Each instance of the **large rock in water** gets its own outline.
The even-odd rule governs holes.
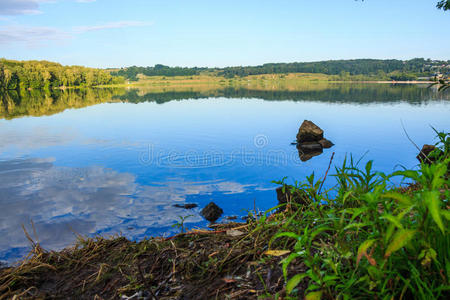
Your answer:
[[[211,222],[213,222],[217,220],[223,213],[223,210],[213,202],[210,202],[207,206],[202,209],[201,214],[205,219]]]
[[[187,209],[191,209],[197,207],[198,205],[194,203],[187,203],[185,204],[177,204],[173,205],[174,207]]]
[[[299,129],[297,136],[297,141],[298,143],[311,142],[317,142],[323,139],[323,130],[316,125],[312,122],[308,120],[304,120]]]

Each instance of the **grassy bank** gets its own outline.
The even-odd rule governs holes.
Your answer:
[[[74,247],[59,252],[45,251],[36,243],[29,257],[18,266],[0,270],[0,299],[18,298],[105,299],[136,295],[157,299],[294,299],[306,297],[310,299],[353,299],[362,298],[391,299],[448,299],[450,270],[449,252],[450,238],[448,233],[450,185],[448,167],[450,160],[450,136],[440,132],[437,147],[416,170],[404,170],[389,174],[373,172],[371,161],[361,167],[350,158],[332,172],[338,185],[331,190],[322,190],[323,180],[331,180],[325,171],[322,178],[312,175],[303,182],[289,185],[280,180],[281,205],[260,215],[255,210],[245,224],[217,225],[214,230],[194,230],[169,238],[153,238],[139,242],[132,242],[122,237],[85,239],[81,237]],[[416,184],[399,187],[390,183],[393,177]]]
[[[271,86],[275,88],[281,88],[285,87],[296,88],[301,88],[305,85],[316,83],[353,83],[357,82],[362,83],[432,83],[428,81],[389,81],[378,79],[374,77],[358,75],[349,75],[345,77],[334,75],[329,75],[317,73],[300,73],[278,74],[251,75],[243,77],[226,78],[215,74],[205,73],[204,75],[182,76],[173,76],[169,77],[163,76],[150,76],[138,75],[138,81],[130,81],[120,86],[153,86],[157,87],[166,86],[178,87],[185,86],[229,86],[248,86],[252,87]]]

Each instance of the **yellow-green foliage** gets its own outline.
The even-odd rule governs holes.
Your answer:
[[[90,86],[121,83],[125,80],[121,77],[114,77],[104,70],[77,66],[63,66],[57,63],[45,61],[19,61],[0,59],[0,88],[5,89],[29,89],[27,88],[39,89],[55,87]]]
[[[23,90],[21,91],[11,90],[0,93],[0,116],[9,119],[22,116],[35,116],[50,115],[61,112],[70,108],[79,108],[101,103],[112,101],[112,96],[125,93],[125,89],[111,88],[91,88],[89,89],[70,89],[62,90],[58,89],[52,90]]]

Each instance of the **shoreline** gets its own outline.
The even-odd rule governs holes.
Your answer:
[[[284,196],[281,204],[261,214],[251,211],[246,223],[216,224],[212,230],[194,229],[176,235],[168,238],[150,237],[138,242],[131,241],[122,236],[85,238],[80,235],[75,246],[58,251],[46,251],[25,232],[32,245],[31,253],[16,265],[0,269],[0,299],[12,298],[115,299],[272,299],[300,299],[313,293],[309,287],[322,279],[313,273],[318,269],[333,282],[325,289],[319,290],[321,295],[333,298],[346,291],[335,287],[339,284],[348,284],[353,288],[345,292],[347,296],[371,298],[388,294],[392,296],[404,295],[407,299],[414,295],[415,285],[407,288],[402,285],[384,290],[384,280],[394,280],[400,273],[407,279],[417,275],[430,286],[429,296],[445,299],[439,288],[448,278],[436,268],[448,259],[448,248],[438,246],[446,240],[445,233],[447,221],[441,224],[432,221],[437,217],[421,211],[421,197],[437,193],[436,202],[448,191],[449,186],[441,177],[447,173],[447,156],[433,166],[441,170],[439,181],[422,175],[424,171],[409,170],[392,176],[403,176],[403,180],[413,171],[417,183],[404,186],[387,186],[386,178],[371,169],[371,161],[360,172],[372,178],[367,182],[362,177],[349,189],[347,181],[338,186],[337,196],[330,198],[320,193],[321,178],[296,188],[278,181]],[[390,224],[383,216],[390,215],[394,218],[399,210],[409,212],[389,245],[382,244]],[[437,267],[420,257],[425,239],[419,235],[419,229],[435,237],[428,241],[436,255]],[[353,277],[362,278],[378,269],[379,264],[388,266],[381,269],[382,279],[378,284],[368,280],[351,281]],[[409,239],[398,246],[391,247],[404,226],[420,240]],[[352,162],[335,171],[339,180],[348,180],[354,166]],[[411,273],[409,264],[417,268],[429,263],[428,267],[420,270],[419,275]],[[368,241],[374,246],[370,252],[360,250]],[[374,185],[368,192],[364,186]],[[350,241],[340,236],[351,236]],[[430,167],[422,163],[423,170]],[[347,213],[352,218],[343,219]],[[438,209],[442,204],[436,203]]]
[[[248,79],[248,77],[244,77],[230,80],[223,77],[216,77],[210,76],[216,80],[206,80],[202,81],[194,80],[180,80],[176,77],[169,77],[170,79],[161,80],[158,75],[153,78],[148,76],[145,81],[139,81],[120,84],[99,85],[91,86],[63,86],[44,89],[25,88],[24,90],[30,91],[35,90],[60,90],[81,89],[104,88],[128,88],[146,86],[164,87],[181,86],[213,85],[222,86],[242,86],[252,81],[260,80],[262,79]],[[318,83],[341,84],[359,84],[357,83],[366,84],[433,84],[433,81],[398,81],[360,80],[362,81],[354,80],[301,80],[289,81],[277,78],[278,79],[264,79],[264,82],[272,83],[271,82],[291,84],[313,84]],[[22,89],[13,89],[11,90],[3,90],[6,91],[19,91]]]

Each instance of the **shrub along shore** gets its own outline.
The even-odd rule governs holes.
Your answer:
[[[23,299],[50,298],[73,299],[296,299],[351,299],[364,298],[387,299],[448,299],[450,295],[450,272],[448,223],[450,218],[449,195],[450,134],[439,132],[437,148],[425,156],[421,156],[422,162],[416,170],[404,170],[386,174],[372,171],[372,161],[360,168],[351,157],[334,169],[337,186],[331,190],[321,190],[325,178],[318,178],[312,174],[305,182],[287,186],[282,179],[279,183],[287,201],[261,215],[254,211],[245,223],[217,224],[210,230],[193,230],[168,238],[151,238],[138,242],[132,242],[123,237],[111,238],[80,238],[75,246],[58,252],[44,250],[30,238],[33,248],[29,256],[16,266],[0,269],[0,299]],[[399,186],[390,183],[393,177],[399,177],[406,183]]]

